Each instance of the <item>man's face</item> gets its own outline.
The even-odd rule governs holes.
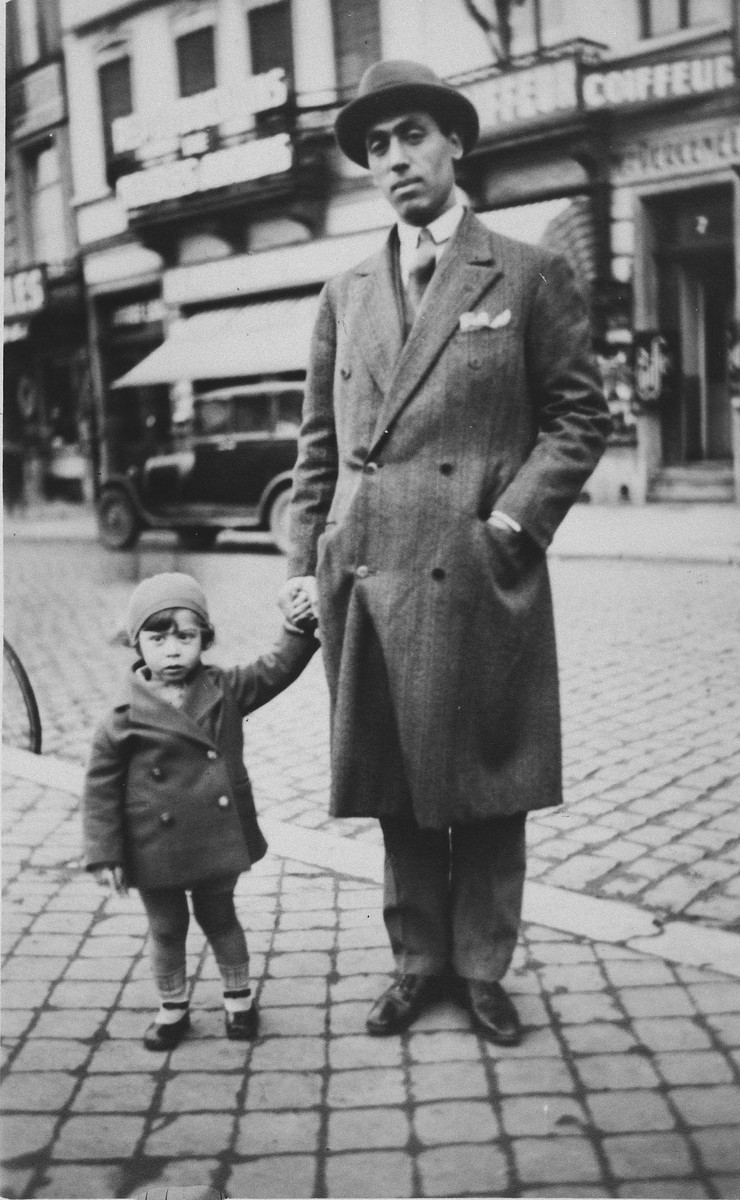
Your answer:
[[[454,204],[454,163],[462,157],[462,144],[457,132],[445,134],[432,116],[422,111],[411,111],[374,123],[368,131],[366,138],[368,165],[376,185],[403,221],[421,228]]]

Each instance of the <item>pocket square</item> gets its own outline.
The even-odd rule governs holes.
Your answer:
[[[505,327],[510,322],[512,314],[508,307],[493,318],[489,317],[488,311],[480,310],[476,312],[467,312],[460,315],[459,325],[461,332],[468,332],[485,329],[497,329]]]

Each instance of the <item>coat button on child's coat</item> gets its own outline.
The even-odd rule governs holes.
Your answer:
[[[164,826],[170,826],[174,824],[174,819],[170,812],[164,811],[160,816],[160,823]]]
[[[156,766],[152,768],[151,775],[152,773],[153,778],[157,779],[161,779],[163,776],[163,772],[161,768]]]
[[[229,798],[225,795],[221,795],[218,800],[218,805],[222,808],[226,808],[229,806],[230,802]]]
[[[213,760],[217,759],[218,755],[216,751],[211,749],[207,751],[207,757],[209,760]]]

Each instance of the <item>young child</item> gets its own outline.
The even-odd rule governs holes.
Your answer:
[[[124,894],[129,884],[138,888],[148,917],[154,979],[160,995],[160,1010],[143,1037],[147,1049],[164,1051],[177,1046],[189,1027],[185,945],[189,919],[187,892],[191,892],[194,915],[210,943],[222,977],[227,1037],[251,1040],[257,1033],[257,1010],[249,988],[247,944],[233,905],[238,876],[266,853],[266,843],[259,828],[251,788],[243,760],[243,717],[273,698],[299,676],[319,644],[294,624],[305,615],[299,601],[275,647],[250,665],[224,670],[200,661],[214,638],[205,593],[194,577],[167,572],[142,581],[131,596],[127,614],[127,633],[140,658],[133,666],[124,695],[96,730],[87,773],[83,801],[85,864],[101,884]]]

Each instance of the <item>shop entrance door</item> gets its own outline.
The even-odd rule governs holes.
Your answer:
[[[664,464],[668,467],[704,463],[725,470],[732,456],[731,411],[728,381],[727,339],[734,312],[733,194],[730,186],[720,185],[661,197],[650,204],[657,276],[657,324],[659,331],[677,335],[678,371],[676,383],[662,410],[661,419]]]
[[[683,391],[684,461],[729,460],[732,455],[730,401],[727,374],[727,335],[734,309],[734,267],[731,255],[718,252],[686,260],[679,269],[679,285],[684,385]]]

